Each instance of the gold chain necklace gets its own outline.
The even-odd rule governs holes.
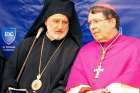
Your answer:
[[[44,45],[45,37],[44,35],[43,41],[41,47],[41,52],[40,59],[39,63],[38,74],[35,80],[34,79],[31,85],[31,89],[32,87],[33,93],[34,93],[42,87],[42,81],[40,80],[44,72],[50,63],[52,59],[62,45],[65,39],[62,41],[53,53],[49,59],[47,63],[41,72],[41,67],[42,59],[43,51],[44,47],[43,49]]]
[[[102,63],[105,58],[106,54],[108,49],[112,47],[111,46],[116,42],[116,40],[119,38],[120,34],[119,32],[115,39],[113,39],[113,40],[105,49],[101,44],[100,42],[99,44],[102,50],[101,51],[101,58],[100,58],[98,67],[95,69],[94,70],[95,74],[96,72],[95,77],[96,79],[99,78],[100,73],[104,71],[104,68],[102,67]]]

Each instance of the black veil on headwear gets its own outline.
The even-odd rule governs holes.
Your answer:
[[[79,21],[74,7],[74,3],[72,1],[68,0],[46,0],[43,8],[42,11],[31,27],[27,33],[25,37],[25,38],[29,37],[34,36],[36,35],[39,28],[42,27],[44,28],[44,32],[43,33],[44,35],[47,30],[44,24],[45,20],[50,16],[57,13],[61,13],[65,15],[69,18],[69,33],[68,33],[72,38],[78,45],[81,45],[81,33]]]

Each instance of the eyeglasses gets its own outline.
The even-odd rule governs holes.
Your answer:
[[[107,20],[109,19],[102,19],[98,20],[100,19],[96,20],[95,19],[93,20],[92,20],[88,22],[90,26],[91,23],[93,23],[97,24]]]

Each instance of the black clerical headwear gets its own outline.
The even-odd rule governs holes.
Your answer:
[[[73,8],[72,10],[73,6],[73,3],[67,2],[63,2],[63,3],[59,1],[60,2],[56,3],[58,2],[52,3],[51,4],[48,8],[49,9],[45,9],[48,11],[45,11],[45,16],[44,16],[46,20],[49,16],[50,16],[54,14],[60,13],[65,15],[70,19],[72,16],[72,12]]]
[[[40,27],[44,27],[44,32],[48,31],[47,30],[44,24],[45,20],[50,16],[54,14],[60,13],[66,15],[69,19],[69,30],[68,35],[70,35],[73,39],[73,41],[74,39],[79,46],[81,43],[81,34],[79,21],[74,7],[74,3],[72,1],[66,0],[49,0],[45,2],[45,5],[42,11],[37,19],[33,24],[31,28],[28,32],[26,36],[27,37],[34,36],[36,35],[38,30]]]

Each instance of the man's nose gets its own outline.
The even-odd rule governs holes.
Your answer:
[[[58,25],[58,27],[60,30],[63,26],[63,23],[60,21]]]

